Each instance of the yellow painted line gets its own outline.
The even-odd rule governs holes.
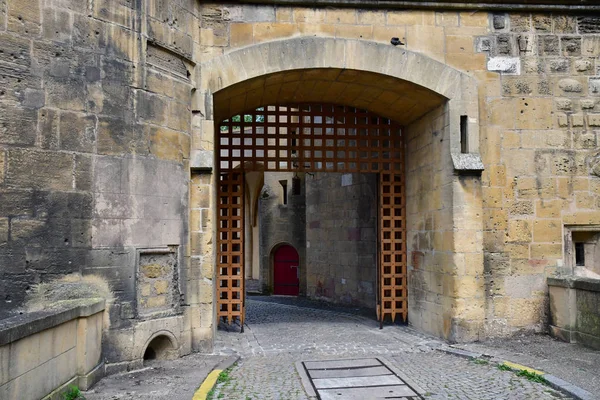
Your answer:
[[[512,369],[519,370],[524,370],[531,373],[534,373],[538,375],[543,375],[546,373],[529,367],[514,363],[507,361],[506,360],[503,364]]]
[[[206,378],[198,389],[193,396],[192,400],[206,400],[207,396],[210,391],[214,386],[222,370],[213,370]]]

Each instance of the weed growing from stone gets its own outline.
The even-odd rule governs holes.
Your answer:
[[[222,371],[219,375],[217,379],[217,384],[222,383],[226,383],[230,381],[231,380],[231,376],[229,374],[229,369]]]
[[[511,371],[512,369],[508,366],[502,363],[503,364],[498,364],[497,368],[502,371]]]
[[[478,365],[487,365],[490,363],[486,360],[482,359],[474,359],[473,362]]]
[[[230,375],[231,370],[237,365],[237,362],[230,367],[220,373],[215,384],[212,389],[208,392],[207,397],[208,400],[214,399],[215,392],[217,385],[222,384],[226,384],[232,380],[232,378]],[[219,399],[223,398],[224,394],[220,393],[217,397]]]
[[[64,393],[63,394],[63,399],[66,400],[85,400],[85,399],[84,395],[83,397],[80,390],[77,386],[71,385],[68,390]]]
[[[525,370],[520,370],[522,371],[517,372],[517,376],[524,377],[530,381],[538,383],[547,384],[547,380],[541,375],[538,374],[534,372],[530,372]]]

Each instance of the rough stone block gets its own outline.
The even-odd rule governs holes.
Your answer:
[[[558,36],[552,35],[542,35],[538,37],[538,54],[544,56],[553,56],[559,55],[559,40]]]
[[[150,146],[150,153],[161,159],[176,161],[181,162],[185,154],[186,155],[189,148],[189,136],[184,133],[165,128],[149,127],[149,131],[148,135]]]
[[[581,16],[577,18],[577,23],[578,29],[580,34],[593,33],[600,33],[600,22],[598,18],[594,16]]]
[[[325,21],[326,23],[339,24],[355,24],[357,20],[357,14],[356,10],[350,9],[328,9],[326,12]]]
[[[143,135],[143,131],[141,128],[135,129],[127,120],[102,117],[99,118],[97,136],[97,150],[99,154],[113,155],[134,152],[139,148],[147,148]]]
[[[584,115],[582,114],[572,114],[571,117],[571,123],[573,127],[582,127],[584,124]]]
[[[558,83],[559,88],[564,92],[569,93],[581,93],[583,90],[583,85],[578,80],[570,78],[564,78],[566,79],[561,79]]]
[[[76,46],[94,51],[98,51],[106,47],[106,24],[101,21],[94,19],[87,15],[77,13],[73,13],[72,43]]]
[[[502,14],[494,14],[492,17],[492,25],[495,30],[501,30],[505,29],[506,25],[506,15]]]
[[[595,127],[600,126],[600,114],[594,114],[590,113],[589,115],[588,113],[588,125],[591,126]]]
[[[561,48],[564,56],[581,56],[581,45],[582,45],[580,37],[561,37]]]
[[[0,106],[0,143],[12,145],[31,146],[35,143],[36,139],[37,121],[37,110],[18,107],[10,107],[2,103]]]
[[[71,154],[30,150],[12,149],[8,151],[7,163],[8,167],[6,175],[6,183],[19,187],[31,187],[39,189],[66,190],[71,190],[73,185],[73,159]]]
[[[360,24],[378,26],[382,26],[386,25],[386,13],[382,11],[358,10],[357,13],[358,23]]]
[[[80,111],[85,111],[87,101],[85,87],[83,80],[77,77],[49,77],[45,83],[47,104],[52,107],[69,110]]]
[[[295,35],[297,31],[297,27],[295,24],[277,23],[255,23],[253,29],[254,43],[259,43],[264,42],[269,40],[280,39],[288,37]]]
[[[548,68],[550,73],[563,74],[567,73],[569,70],[570,63],[569,59],[551,59],[548,63]]]
[[[88,115],[69,112],[65,112],[60,114],[60,142],[62,150],[66,150],[92,153],[94,149],[96,134],[96,117],[92,115]]]
[[[240,47],[248,45],[253,42],[253,25],[245,23],[230,24],[230,47]]]
[[[335,28],[335,36],[340,38],[359,39],[371,39],[373,34],[373,26],[342,25],[337,25]]]
[[[7,27],[9,31],[17,32],[23,34],[35,35],[40,32],[41,12],[40,5],[40,1],[36,0],[7,0]]]
[[[63,42],[70,41],[72,24],[70,19],[70,13],[66,11],[54,8],[44,8],[44,15],[42,27],[43,35],[45,39]]]
[[[508,75],[520,75],[521,71],[521,65],[520,58],[516,57],[492,57],[488,60],[487,67],[488,71],[497,72]]]
[[[321,23],[325,21],[326,15],[326,10],[318,8],[294,8],[293,13],[294,21],[296,22],[317,23]]]
[[[532,16],[532,23],[535,30],[539,32],[551,32],[552,26],[552,19],[550,15],[544,14],[537,14]]]
[[[559,127],[568,127],[568,117],[566,114],[562,113],[557,113],[557,122]]]
[[[137,106],[136,110],[137,114],[140,118],[157,125],[166,125],[168,117],[168,103],[167,99],[147,92],[138,90],[136,92]]]

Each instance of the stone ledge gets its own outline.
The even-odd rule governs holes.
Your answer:
[[[454,169],[460,173],[471,172],[475,172],[479,173],[485,169],[480,155],[475,153],[451,153]]]
[[[190,160],[190,167],[192,170],[205,171],[210,173],[213,169],[214,159],[214,152],[207,150],[192,150]]]
[[[64,305],[57,309],[53,310],[27,313],[9,318],[0,321],[0,346],[8,344],[29,336],[54,327],[74,319],[85,317],[101,312],[105,309],[105,299],[92,298],[94,299],[85,299],[66,301]]]
[[[562,278],[554,277],[547,278],[547,282],[549,286],[554,286],[584,290],[595,292],[600,292],[600,280],[596,279],[579,277],[566,277]]]

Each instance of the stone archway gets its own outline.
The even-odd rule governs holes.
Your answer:
[[[478,157],[479,137],[477,86],[473,78],[457,70],[423,55],[386,45],[362,41],[310,37],[264,43],[230,52],[200,65],[196,101],[199,111],[195,116],[195,126],[202,126],[201,141],[214,147],[215,123],[228,116],[262,104],[277,104],[285,100],[295,102],[323,101],[337,89],[348,96],[343,102],[378,112],[403,124],[407,135],[407,174],[415,178],[407,182],[407,212],[414,217],[409,220],[408,232],[410,304],[409,319],[419,328],[450,340],[477,339],[483,322],[483,291],[479,289],[478,278],[483,272],[480,183],[477,177],[458,175],[465,170],[481,169]],[[461,130],[463,141],[468,141],[469,154],[461,154]],[[210,150],[194,143],[193,152]],[[327,90],[319,90],[318,84],[329,85]]]

